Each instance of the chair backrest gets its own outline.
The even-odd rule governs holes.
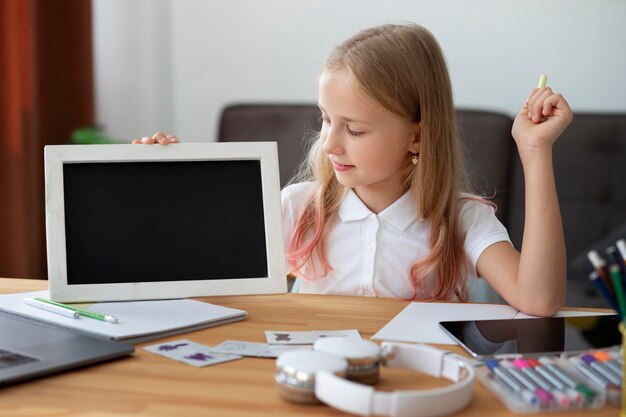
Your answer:
[[[573,121],[555,144],[553,154],[555,177],[563,223],[568,259],[571,260],[579,255],[586,259],[586,252],[593,243],[611,235],[616,229],[626,229],[626,176],[624,167],[626,166],[626,114],[592,113],[575,113]],[[524,222],[524,181],[521,163],[516,157],[512,180],[508,227],[514,244],[520,245]],[[587,274],[592,269],[589,262],[589,267]]]
[[[496,213],[501,221],[506,222],[508,215],[508,201],[510,197],[511,177],[513,167],[514,143],[511,133],[513,119],[507,115],[495,112],[461,109],[457,109],[457,122],[461,142],[464,152],[466,167],[470,176],[472,191],[490,198],[496,203],[497,209]]]
[[[585,255],[590,248],[602,250],[618,238],[626,237],[626,177],[623,173],[626,162],[626,114],[590,114],[576,113],[572,123],[555,145],[554,154],[555,175],[561,208],[568,255],[570,276],[582,276],[588,285],[586,276],[591,269]],[[521,249],[524,221],[524,182],[523,171],[511,133],[512,118],[503,114],[485,111],[457,109],[457,118],[459,131],[474,191],[493,198],[498,207],[497,215],[507,228],[514,246]],[[319,109],[313,104],[242,104],[227,107],[223,112],[219,132],[219,141],[278,141],[281,184],[285,185],[295,172],[306,151],[304,137],[320,128]]]
[[[321,129],[320,112],[317,106],[313,104],[239,104],[226,107],[222,113],[219,126],[218,140],[222,142],[247,141],[277,141],[281,186],[285,185],[297,170],[305,154],[307,148],[305,138]]]
[[[313,104],[262,104],[237,104],[226,107],[222,113],[219,127],[218,140],[223,142],[242,141],[276,141],[278,145],[281,185],[285,185],[296,171],[305,154],[307,146],[304,138],[319,130],[321,125],[319,108]],[[490,112],[460,109],[456,112],[462,142],[465,149],[467,164],[473,179],[472,183],[476,191],[488,196],[493,196],[498,207],[498,212],[503,220],[506,209],[506,194],[510,187],[509,181],[512,164],[512,148],[514,144],[510,134],[512,119],[506,115]]]

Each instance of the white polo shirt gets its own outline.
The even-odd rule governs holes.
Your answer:
[[[350,189],[340,207],[337,222],[330,232],[327,244],[327,256],[332,269],[324,276],[316,276],[313,280],[301,278],[299,292],[310,293],[387,297],[408,299],[412,296],[413,290],[409,277],[410,266],[429,253],[430,222],[418,219],[416,207],[409,191],[380,213],[376,214],[370,211],[354,192]],[[495,215],[493,208],[477,200],[463,200],[461,204],[460,221],[465,249],[473,267],[467,283],[476,278],[476,263],[483,250],[497,242],[510,241],[507,231]],[[303,204],[313,189],[314,182],[289,185],[281,192],[285,246],[287,247]],[[431,276],[417,295],[416,299],[428,298],[434,284]],[[317,271],[323,270],[317,266]]]

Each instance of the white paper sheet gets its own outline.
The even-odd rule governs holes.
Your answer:
[[[412,302],[373,336],[371,339],[406,342],[417,342],[439,344],[456,344],[439,326],[440,321],[506,319],[517,318],[533,318],[508,305],[496,304],[474,304],[452,303],[420,302]],[[560,311],[555,316],[559,317],[589,315],[612,314],[586,311]]]

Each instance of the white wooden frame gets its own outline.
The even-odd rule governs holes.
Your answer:
[[[234,142],[230,143],[190,143],[165,146],[159,145],[57,145],[45,147],[45,181],[47,249],[50,298],[62,302],[76,302],[181,298],[199,296],[278,293],[285,293],[287,289],[281,215],[280,192],[277,147],[276,142]],[[260,160],[264,213],[265,239],[267,251],[268,277],[187,281],[148,282],[76,285],[68,285],[66,253],[63,175],[63,165],[68,163],[154,161],[186,161],[218,160]]]

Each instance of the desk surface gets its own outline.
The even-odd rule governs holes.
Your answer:
[[[196,417],[203,416],[348,416],[347,414],[324,405],[304,406],[284,402],[277,394],[274,382],[275,359],[247,358],[204,368],[196,368],[144,351],[141,347],[158,342],[153,341],[138,345],[135,353],[131,357],[70,372],[3,388],[0,393],[0,415],[4,417],[70,416],[75,417],[174,416]],[[249,317],[243,321],[171,337],[160,341],[186,338],[198,343],[211,346],[228,339],[265,342],[263,330],[334,330],[356,328],[364,338],[368,339],[404,308],[409,302],[389,299],[295,294],[276,295],[208,297],[201,300],[221,305],[246,310]],[[432,388],[436,386],[447,385],[445,381],[408,371],[383,368],[377,389],[383,390]],[[466,416],[514,416],[476,379],[474,397],[470,406],[457,415]],[[0,278],[0,293],[8,293],[41,290],[47,288],[47,281]],[[548,413],[550,417],[579,415],[592,416],[618,416],[619,409],[608,405],[599,410],[581,412]],[[452,347],[456,352],[463,353],[459,347]]]

